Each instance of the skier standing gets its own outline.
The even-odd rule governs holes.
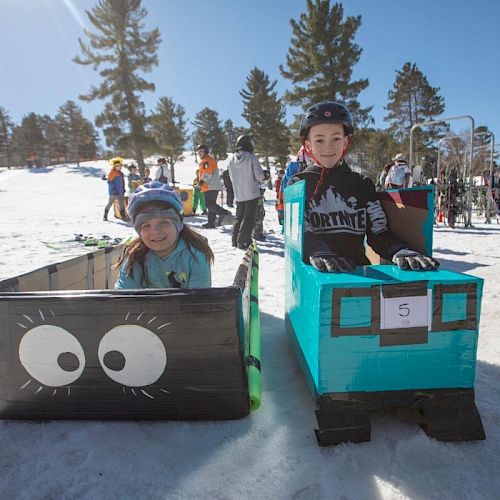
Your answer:
[[[254,227],[258,202],[261,197],[259,186],[260,181],[264,180],[264,173],[259,161],[253,152],[254,148],[252,138],[246,134],[238,137],[236,144],[236,151],[228,166],[229,175],[233,184],[236,204],[237,204],[232,236],[232,246],[242,249],[246,249],[250,246],[252,237],[252,231]]]

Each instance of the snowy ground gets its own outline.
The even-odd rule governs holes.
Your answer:
[[[273,194],[269,192],[265,225],[269,241],[260,244],[260,301],[262,328],[263,395],[261,408],[245,419],[227,422],[34,422],[0,421],[0,498],[68,498],[269,499],[485,499],[500,498],[500,342],[498,334],[500,319],[500,225],[477,223],[475,229],[435,229],[435,255],[446,269],[469,273],[485,278],[476,379],[476,400],[488,438],[482,442],[451,444],[429,439],[419,428],[384,417],[373,419],[372,442],[319,449],[314,434],[316,408],[283,328],[283,243],[274,209]],[[108,169],[104,162],[89,162],[77,167],[73,165],[26,170],[0,171],[0,279],[11,277],[84,252],[81,247],[51,249],[47,244],[72,239],[75,233],[127,237],[134,232],[122,221],[102,222],[102,214],[107,198],[107,184],[99,178]],[[216,258],[213,274],[214,286],[230,285],[243,253],[231,248],[229,230],[201,230],[209,239]],[[179,179],[190,184],[197,164],[189,157],[175,169]],[[205,219],[196,217],[187,221],[198,227]]]

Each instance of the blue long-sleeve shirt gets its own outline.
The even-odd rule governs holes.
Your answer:
[[[115,289],[167,288],[177,287],[184,288],[206,288],[211,287],[211,267],[205,255],[193,247],[189,250],[184,240],[179,238],[176,248],[167,256],[161,259],[156,252],[150,251],[147,256],[146,264],[148,279],[147,285],[142,284],[142,268],[136,261],[133,266],[133,278],[126,275],[128,259],[123,262],[118,279],[115,285]]]

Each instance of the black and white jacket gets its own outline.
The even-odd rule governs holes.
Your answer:
[[[408,246],[399,240],[389,229],[386,215],[379,200],[372,180],[352,171],[346,163],[342,162],[338,167],[326,171],[321,178],[322,168],[315,165],[307,168],[295,176],[292,182],[304,179],[306,183],[306,200],[304,218],[304,261],[309,263],[309,257],[330,251],[340,256],[348,258],[357,265],[366,265],[370,263],[365,254],[364,238],[366,234],[368,243],[378,254],[387,259],[391,259],[394,253]],[[320,178],[321,182],[315,197],[313,195]]]

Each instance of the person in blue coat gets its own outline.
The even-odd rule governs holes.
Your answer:
[[[124,203],[125,185],[124,175],[121,170],[123,165],[123,159],[119,157],[116,157],[109,160],[110,170],[107,176],[108,190],[109,197],[108,198],[108,202],[104,210],[103,220],[107,222],[108,213],[114,202],[117,200],[119,205],[120,213],[121,218],[125,220],[126,216]]]
[[[214,260],[214,255],[205,238],[183,223],[182,202],[178,194],[168,185],[154,181],[138,187],[129,198],[128,213],[139,236],[128,245],[118,264],[120,271],[115,289],[164,288],[206,288],[211,286],[211,265]]]

